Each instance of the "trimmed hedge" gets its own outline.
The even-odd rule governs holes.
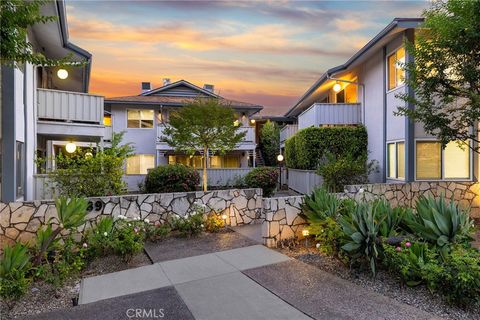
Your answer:
[[[179,164],[159,166],[153,169],[149,170],[144,182],[144,191],[147,193],[161,193],[180,192],[195,191],[200,181],[200,177],[197,171],[193,168]]]
[[[263,197],[270,197],[273,195],[277,185],[279,176],[279,172],[277,168],[271,167],[257,167],[248,173],[245,177],[245,182],[248,188],[261,188],[263,191]]]
[[[365,157],[367,156],[368,139],[366,130],[364,126],[358,126],[354,127],[327,127],[323,128],[315,127],[311,127],[300,130],[286,141],[285,151],[286,155],[286,163],[287,167],[296,169],[311,170],[317,169],[320,159],[328,152],[340,157],[349,155],[354,158]]]

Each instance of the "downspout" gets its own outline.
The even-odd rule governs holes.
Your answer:
[[[357,82],[353,81],[345,80],[337,78],[331,77],[331,75],[327,73],[327,79],[336,81],[341,82],[358,85],[359,86],[362,88],[362,98],[361,117],[361,122],[364,126],[365,124],[365,85],[362,83]]]
[[[26,156],[27,144],[30,145],[29,140],[27,136],[28,132],[27,127],[28,129],[28,124],[27,101],[27,63],[24,63],[24,67],[23,88],[23,93],[24,115],[24,143],[22,155],[25,158],[21,160],[24,162],[23,175],[23,187],[22,185],[23,193],[23,197],[24,201],[28,200],[27,187],[26,189],[27,181],[27,166],[28,168]]]
[[[382,182],[386,183],[386,178],[387,174],[386,172],[387,164],[386,166],[387,156],[386,144],[387,130],[387,83],[386,85],[387,79],[387,67],[386,63],[387,49],[385,45],[383,48],[382,67],[383,65],[383,83],[382,87],[383,93],[382,92],[383,102],[383,144],[382,148],[383,152],[382,157]]]

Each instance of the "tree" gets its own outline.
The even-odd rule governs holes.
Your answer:
[[[408,62],[404,65],[407,72],[406,84],[413,89],[413,94],[406,93],[399,95],[404,101],[412,104],[415,108],[399,107],[397,114],[407,116],[414,120],[422,123],[427,133],[437,136],[445,146],[449,141],[464,141],[469,139],[478,142],[477,123],[480,115],[480,1],[460,0],[436,1],[432,7],[424,12],[425,21],[416,36],[415,43],[407,43],[406,47],[408,52],[414,57],[413,61]],[[473,147],[478,152],[477,148]]]
[[[69,62],[71,55],[60,59],[49,59],[39,52],[34,52],[31,43],[27,41],[27,29],[35,24],[52,22],[56,20],[56,16],[42,16],[40,12],[40,8],[49,1],[44,0],[2,0],[0,3],[0,35],[0,52],[1,64],[12,64],[18,67],[27,62],[36,65],[51,66],[64,64]]]
[[[267,121],[262,128],[260,136],[260,148],[262,152],[266,167],[267,166],[276,166],[277,162],[276,158],[279,152],[280,148],[280,132],[277,124],[268,120]]]
[[[237,117],[232,109],[227,105],[222,104],[218,99],[211,99],[199,98],[183,107],[178,111],[171,114],[169,125],[165,128],[163,141],[174,147],[176,151],[184,152],[189,155],[193,155],[198,151],[203,151],[203,190],[207,192],[207,157],[209,151],[222,154],[235,148],[236,145],[243,140],[247,132],[238,132],[239,127],[236,124]]]
[[[133,152],[133,147],[129,144],[120,145],[124,133],[113,133],[111,147],[104,150],[89,150],[77,151],[74,155],[59,153],[55,158],[56,169],[48,173],[53,188],[58,191],[60,196],[77,197],[85,197],[115,195],[124,193],[126,189],[126,185],[123,179],[125,161]]]

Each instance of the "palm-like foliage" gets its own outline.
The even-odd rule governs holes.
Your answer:
[[[392,237],[397,235],[399,230],[398,230],[400,225],[407,213],[406,212],[411,210],[407,208],[402,207],[398,207],[392,208],[389,202],[384,200],[375,201],[372,205],[374,206],[374,210],[378,212],[379,215],[384,217],[380,225],[379,233],[382,237],[387,238]]]
[[[341,209],[342,204],[342,200],[337,198],[334,194],[329,193],[326,189],[322,188],[318,188],[313,191],[311,195],[305,196],[304,200],[304,204],[302,205],[303,213],[307,220],[311,223],[319,220],[323,220],[328,217],[335,218],[339,213]]]
[[[448,204],[443,197],[436,199],[432,197],[425,197],[421,196],[416,203],[416,214],[411,213],[406,215],[405,220],[406,224],[412,233],[416,234],[421,238],[440,247],[443,254],[448,248],[448,244],[455,243],[470,238],[470,233],[472,226],[472,222],[469,216],[468,212],[462,210],[451,200]]]
[[[61,197],[56,200],[56,207],[59,221],[64,229],[69,229],[76,228],[84,224],[87,213],[88,202],[83,198],[73,198],[69,199],[65,197]]]
[[[19,243],[16,243],[13,247],[9,246],[5,246],[3,250],[3,256],[0,262],[0,278],[7,278],[11,275],[18,271],[23,273],[28,268],[30,257],[28,254],[28,249],[26,246]]]

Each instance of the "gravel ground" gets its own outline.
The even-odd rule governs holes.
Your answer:
[[[128,263],[123,262],[118,256],[108,256],[96,259],[77,277],[66,282],[63,287],[57,288],[45,282],[36,282],[31,285],[29,291],[21,300],[17,301],[11,309],[2,301],[0,301],[0,319],[4,320],[28,318],[33,315],[60,309],[69,309],[73,307],[72,299],[78,297],[80,286],[80,281],[82,277],[87,277],[109,273],[151,264],[150,260],[144,252],[138,254]]]
[[[282,253],[331,273],[339,277],[350,281],[365,288],[418,308],[440,317],[447,319],[467,319],[469,320],[480,319],[480,310],[464,310],[447,304],[440,295],[431,293],[425,286],[410,287],[402,286],[398,278],[391,274],[383,270],[379,270],[375,279],[372,278],[368,270],[351,270],[338,260],[328,256],[321,255],[315,248],[311,247],[306,248],[303,241],[301,244],[292,244],[288,247],[277,249]]]

